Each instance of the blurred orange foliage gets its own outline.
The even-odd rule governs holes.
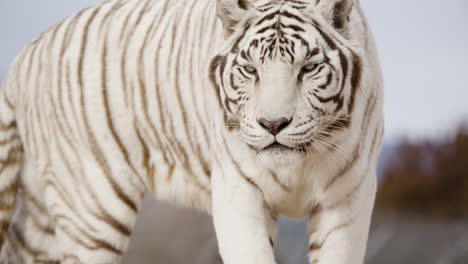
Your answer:
[[[453,137],[438,141],[423,141],[416,143],[405,141],[400,143],[384,171],[384,176],[378,191],[376,202],[376,209],[394,210],[399,212],[416,214],[431,217],[458,218],[468,219],[468,131],[467,126],[461,126]]]

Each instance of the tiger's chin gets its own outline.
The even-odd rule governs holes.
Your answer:
[[[279,143],[273,143],[265,148],[257,151],[257,161],[265,167],[272,168],[281,168],[296,167],[302,163],[306,158],[306,153],[298,149],[295,149]]]

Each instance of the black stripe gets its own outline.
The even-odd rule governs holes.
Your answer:
[[[60,229],[66,235],[77,244],[89,250],[96,251],[94,250],[104,249],[117,255],[123,255],[123,251],[115,247],[106,241],[96,238],[89,234],[85,231],[81,229],[69,218],[63,215],[57,215],[55,216],[57,223],[57,225]],[[78,232],[85,237],[90,240],[95,244],[94,246],[86,244],[85,242],[78,237],[70,230],[65,226],[60,223],[66,221],[72,224]]]
[[[123,43],[124,49],[123,47],[124,52],[121,56],[121,60],[120,62],[121,66],[121,70],[120,74],[122,82],[124,94],[125,98],[128,98],[126,102],[130,101],[134,99],[127,94],[127,90],[126,85],[127,85],[126,70],[127,56],[128,56],[130,40],[132,39],[134,35],[137,31],[135,27],[139,24],[139,22],[142,18],[143,14],[143,10],[147,7],[150,1],[147,1],[140,12],[134,25],[132,25],[133,29],[126,37],[125,40],[123,39],[124,33],[129,23],[130,17],[136,12],[132,11],[127,15],[124,21],[123,28],[121,29],[120,42]],[[159,25],[160,19],[162,18],[162,14],[160,17],[156,17],[153,19],[159,18],[158,22],[153,21],[153,25]],[[145,44],[149,36],[148,31],[144,42]],[[143,63],[139,63],[139,67]],[[141,50],[139,54],[141,57]],[[141,3],[145,3],[142,0]],[[136,6],[135,8],[134,10],[136,10]],[[167,0],[166,3],[167,6]]]
[[[120,1],[116,1],[114,5],[112,6],[110,11],[102,18],[101,23],[98,30],[99,34],[97,35],[102,36],[103,27],[107,24],[106,22],[108,21],[109,17],[119,10],[125,4],[125,0],[123,4],[122,1],[124,0],[118,0]],[[108,3],[112,3],[110,2],[105,2],[103,5],[103,6]]]
[[[291,190],[291,189],[279,180],[278,176],[275,172],[271,171],[270,170],[270,174],[271,176],[274,180],[281,188],[282,189],[287,192],[290,192]]]
[[[347,82],[348,68],[348,62],[345,56],[341,50],[339,50],[338,49],[340,62],[343,74],[340,86],[341,86],[340,91],[333,96],[326,98],[320,96],[316,94],[314,94],[319,101],[323,103],[327,103],[332,101],[337,105],[335,109],[335,112],[340,110],[343,105],[344,98],[342,94],[344,89]]]
[[[333,76],[332,72],[330,72],[327,74],[327,78],[325,83],[317,86],[319,87],[317,88],[321,89],[325,89],[331,84],[332,78],[332,74]],[[317,74],[321,72],[324,68],[326,66],[322,66],[319,70],[319,72]]]
[[[211,167],[209,163],[209,159],[206,154],[206,151],[202,151],[200,145],[203,145],[209,149],[210,145],[209,134],[208,130],[206,126],[207,122],[205,122],[204,117],[200,112],[201,108],[199,107],[196,94],[198,90],[194,90],[195,86],[192,86],[190,92],[191,90],[192,95],[191,97],[193,106],[195,107],[195,112],[196,122],[201,126],[202,134],[203,139],[201,137],[197,144],[197,149],[201,165],[205,174],[209,177],[211,176]],[[201,40],[201,34],[205,31],[200,27],[196,27],[196,23],[194,26],[198,29],[197,30],[193,30],[191,42],[192,43],[188,45],[194,45],[196,41],[200,46],[200,50],[202,46],[204,44],[198,41]],[[190,80],[194,83],[196,82],[196,77],[199,78],[201,77],[196,73],[194,69],[191,65],[194,65],[194,54],[188,55],[189,59],[188,65],[190,65],[189,75]],[[211,5],[208,1],[206,6]],[[201,19],[204,20],[204,17]],[[205,7],[203,8],[209,8]]]
[[[125,17],[124,21],[123,19],[122,27],[120,30],[119,42],[122,43],[124,43],[124,34],[126,31],[127,26],[129,26],[130,17],[135,13],[132,11],[138,7],[136,5],[133,10],[129,12],[128,13]],[[128,40],[128,36],[125,41],[124,47],[125,46],[127,46]],[[141,0],[139,3],[143,3]],[[131,33],[132,35],[134,31],[132,31]],[[126,48],[123,49],[126,50]]]
[[[87,22],[85,26],[81,49],[81,55],[78,68],[79,78],[78,77],[81,92],[80,96],[80,100],[82,112],[82,117],[84,121],[85,126],[89,141],[91,150],[96,160],[99,164],[103,170],[104,174],[111,185],[114,192],[120,200],[126,204],[135,214],[137,211],[137,203],[134,201],[123,191],[121,186],[117,183],[113,177],[112,172],[107,160],[106,161],[105,156],[98,144],[98,141],[92,130],[90,123],[89,124],[88,114],[86,110],[86,96],[84,93],[85,88],[83,79],[84,73],[84,63],[86,55],[88,40],[88,36],[90,27],[97,15],[100,9],[95,9],[90,17]]]
[[[307,41],[300,35],[296,33],[291,35],[290,36],[300,41],[303,45],[307,46],[307,50],[309,50]]]
[[[305,21],[300,17],[285,10],[283,12],[282,10],[280,14],[286,17],[294,19],[301,23],[305,23]]]
[[[353,66],[351,74],[351,86],[352,84],[351,91],[351,97],[348,106],[348,112],[351,114],[353,112],[355,103],[355,99],[358,87],[359,87],[361,79],[363,69],[362,68],[362,64],[361,60],[357,55],[353,53],[353,57],[352,60]]]
[[[223,143],[224,148],[230,159],[232,163],[235,167],[237,171],[244,180],[256,189],[259,190],[263,198],[264,196],[263,192],[260,188],[259,185],[246,174],[243,170],[240,165],[234,158],[228,147],[226,140],[223,136],[222,138],[223,140],[222,144]]]
[[[107,58],[108,54],[109,36],[109,32],[110,24],[108,21],[105,31],[104,36],[102,53],[101,60],[101,86],[102,90],[101,93],[103,100],[103,107],[105,115],[105,119],[109,130],[111,134],[111,138],[115,141],[119,150],[120,154],[122,154],[126,165],[128,165],[133,172],[135,176],[139,179],[142,185],[146,187],[147,183],[142,180],[142,177],[136,169],[130,160],[130,155],[128,150],[124,144],[122,139],[116,129],[113,118],[109,103],[108,86],[107,87],[108,78],[107,74],[108,68]],[[115,12],[114,7],[108,14]],[[107,21],[102,21],[103,25]]]
[[[335,177],[334,177],[325,185],[324,190],[328,190],[331,186],[347,173],[354,165],[354,164],[360,157],[363,145],[367,136],[368,130],[366,130],[369,124],[371,115],[375,107],[377,101],[375,97],[374,93],[370,95],[370,96],[367,102],[363,118],[361,125],[361,130],[366,132],[361,132],[361,136],[359,140],[359,144],[354,148],[352,157],[354,158],[349,161]]]
[[[89,207],[88,203],[85,201],[83,196],[80,191],[77,190],[76,193],[81,200],[81,203],[89,213],[91,213],[95,218],[100,220],[108,224],[120,233],[125,236],[130,236],[131,230],[108,213],[99,200],[93,190],[88,181],[83,181],[83,182],[85,185],[88,197],[90,197],[98,208],[98,213],[95,212],[96,210]],[[78,210],[76,210],[71,201],[69,201],[65,195],[65,192],[59,189],[55,182],[49,181],[48,180],[47,184],[54,188],[58,193],[61,197],[61,198],[72,211],[75,212],[80,219],[80,221],[87,225],[87,229],[88,229],[94,232],[98,231],[80,214]],[[68,170],[69,175],[72,175],[74,179],[78,181],[82,181],[83,180],[77,178],[69,160],[66,158],[65,154],[62,149],[59,147],[57,148],[60,153],[59,157],[61,157],[66,169]],[[83,167],[82,162],[79,155],[75,151],[75,155],[78,160],[81,175],[85,173]],[[63,138],[64,138],[68,141],[67,137],[62,134]],[[72,148],[71,142],[68,142],[69,146]],[[74,185],[75,188],[78,188],[78,185]]]
[[[246,33],[250,28],[251,25],[248,23],[247,23],[241,28],[243,28],[243,32],[242,33],[236,40],[232,46],[230,50],[230,53],[237,53],[239,50],[239,46],[241,39],[242,41]]]
[[[187,112],[183,100],[182,96],[182,92],[179,81],[179,68],[183,63],[183,56],[182,52],[187,49],[187,43],[186,39],[187,34],[182,34],[181,44],[179,45],[179,49],[176,53],[176,57],[174,61],[176,63],[175,68],[176,75],[175,82],[175,91],[177,100],[181,109],[180,114],[181,112],[183,122],[182,126],[184,127],[185,133],[188,139],[189,144],[191,148],[192,152],[194,152],[196,148],[194,144],[195,140],[193,140],[189,131],[188,126],[191,125],[187,116],[186,113]],[[196,176],[197,174],[193,173],[193,169],[189,160],[187,156],[185,160],[187,163],[187,168],[190,172],[189,175],[193,176],[194,181],[197,186],[203,186],[202,189],[207,190],[207,189],[200,181]],[[190,19],[186,18],[185,26],[184,30],[178,27],[176,27],[184,32],[188,31],[190,23]],[[208,170],[207,168],[203,168],[202,164],[200,164],[204,173],[209,174]],[[195,1],[186,9],[190,11],[195,3]],[[174,28],[175,34],[180,33]],[[197,148],[199,154],[201,152],[200,148]],[[182,14],[186,17],[189,16],[186,14]],[[178,145],[182,150],[182,146]],[[173,24],[176,25],[176,23]],[[196,105],[193,106],[196,107]]]
[[[84,12],[81,12],[74,16],[69,22],[63,32],[63,37],[62,42],[60,45],[60,51],[58,65],[56,74],[58,75],[57,82],[57,96],[56,98],[58,107],[56,106],[53,107],[56,118],[56,122],[60,122],[64,127],[63,130],[68,130],[63,135],[73,135],[75,129],[71,128],[68,124],[74,118],[76,122],[77,118],[77,114],[74,107],[73,107],[71,91],[72,89],[71,80],[71,70],[69,61],[64,67],[64,62],[65,54],[68,49],[71,42],[72,36],[75,32],[78,21],[82,16]],[[73,117],[69,117],[65,109],[64,102],[67,101],[66,105],[70,107]],[[64,92],[68,92],[68,102],[64,97]],[[54,104],[54,99],[50,100],[51,104]],[[59,119],[59,114],[61,118],[61,122]],[[60,108],[60,111],[55,111]]]
[[[332,204],[331,205],[327,205],[326,209],[334,209],[346,202],[349,201],[353,194],[357,192],[363,184],[365,180],[369,175],[370,164],[368,164],[372,161],[372,157],[377,150],[377,146],[380,146],[380,141],[382,136],[380,124],[375,128],[375,131],[371,145],[370,151],[369,151],[367,168],[365,169],[363,174],[360,178],[356,185],[349,190],[344,196]]]
[[[221,89],[220,84],[217,83],[217,79],[216,76],[218,75],[221,82],[223,76],[226,64],[227,58],[224,56],[217,55],[211,62],[210,67],[210,79],[215,89],[215,92],[218,100],[218,104],[221,109],[223,108],[223,104],[221,98]],[[216,72],[219,68],[219,73],[217,74]]]
[[[236,69],[244,78],[249,79],[251,79],[243,73],[243,71],[238,68]],[[232,78],[232,75],[231,76]]]
[[[24,249],[30,256],[36,256],[40,254],[41,254],[45,253],[38,249],[33,247],[25,238],[23,234],[15,224],[14,223],[11,227],[11,234],[15,237],[17,242],[18,242],[20,247]]]
[[[147,100],[149,98],[149,89],[145,85],[144,79],[145,67],[144,69],[145,64],[143,60],[144,56],[144,49],[148,47],[148,43],[150,39],[150,35],[148,31],[142,44],[139,48],[138,67],[138,81],[140,93],[141,108],[145,119],[151,131],[151,134],[155,137],[157,145],[161,150],[164,162],[171,168],[173,163],[168,159],[169,151],[166,151],[155,125],[152,121],[149,112]],[[159,72],[157,66],[154,72],[154,76],[156,83],[154,89],[156,101],[158,108],[159,121],[162,124],[158,126],[162,132],[161,136],[165,134],[164,110],[162,102],[162,97],[160,93],[159,80]],[[165,38],[160,37],[157,42],[153,43],[154,47],[159,47],[154,54],[155,62],[157,64],[161,47],[161,41]],[[159,26],[163,18],[163,14],[153,20],[153,27]],[[161,36],[164,36],[169,27],[169,23],[162,29]],[[168,1],[166,1],[163,10],[166,10]],[[126,69],[122,68],[123,75]]]
[[[258,21],[255,25],[256,26],[257,26],[263,23],[263,22],[271,20],[275,18],[279,13],[279,11],[275,11],[277,12],[274,12],[265,16]]]
[[[332,38],[322,30],[322,28],[318,23],[314,21],[315,25],[314,23],[315,28],[325,41],[330,48],[330,49],[335,50],[337,49],[337,46]]]
[[[276,21],[275,23],[268,25],[258,30],[257,30],[256,34],[261,34],[269,30],[276,30],[277,25]]]
[[[57,111],[53,111],[54,119],[56,122],[56,127],[60,132],[60,136],[57,135],[57,131],[52,130],[52,135],[56,138],[65,140],[66,144],[72,149],[75,156],[78,160],[78,164],[80,164],[80,173],[84,174],[82,163],[78,154],[72,143],[72,139],[66,134],[58,117]],[[60,141],[57,141],[56,148],[59,154],[59,156],[62,160],[61,161],[65,166],[66,170],[68,171],[68,175],[72,176],[73,179],[79,181],[75,175],[75,171],[72,167],[61,145]],[[74,208],[71,201],[69,201],[65,195],[65,192],[58,188],[58,186],[54,183],[56,182],[48,181],[47,184],[56,190],[61,198],[70,209]],[[89,194],[93,200],[98,206],[101,211],[102,208],[99,202],[96,198],[88,182],[84,181],[86,187]],[[71,210],[76,213],[87,226],[89,228],[96,231],[84,218],[77,210]],[[75,196],[76,195],[82,199],[82,194],[78,191],[78,185],[73,185],[76,190]],[[83,204],[88,211],[89,212],[95,212],[88,205],[85,201]],[[58,109],[57,107],[53,107],[53,109]]]
[[[288,3],[291,3],[299,5],[307,5],[307,3],[305,2],[293,0],[288,0]]]
[[[296,32],[305,32],[305,30],[301,27],[297,25],[290,24],[286,24],[280,23],[280,25],[283,29],[287,29],[288,28],[294,30]]]
[[[353,219],[351,219],[335,227],[328,231],[321,243],[317,243],[319,242],[311,243],[309,246],[309,253],[319,250],[323,247],[331,235],[337,231],[347,227],[353,223]]]
[[[276,3],[268,3],[254,7],[259,11],[261,12],[265,12],[269,10],[270,10],[276,6]]]
[[[316,47],[310,51],[308,51],[306,56],[306,60],[308,60],[317,55],[320,53],[320,49],[317,47]]]
[[[191,171],[191,168],[187,167],[187,163],[189,162],[187,154],[181,146],[180,141],[179,143],[174,135],[176,135],[173,122],[168,122],[169,130],[166,134],[167,135],[166,139],[169,143],[168,145],[178,154],[182,156],[181,160],[183,165],[187,170]],[[173,22],[172,27],[170,31],[170,36],[166,37],[171,40],[168,45],[174,47],[175,45],[177,33],[176,29],[179,24]],[[172,76],[173,71],[172,66],[178,64],[179,56],[178,52],[176,55],[176,59],[170,59],[169,64],[166,68],[166,76]],[[180,106],[181,101],[180,98],[179,89],[176,89],[175,93]],[[173,21],[179,21],[181,15],[179,11],[173,18]],[[176,81],[178,83],[177,75],[176,77]],[[171,115],[168,112],[167,115]],[[172,180],[169,177],[168,180]],[[177,65],[176,66],[176,71],[177,69]],[[176,83],[176,86],[179,84]],[[171,176],[172,174],[168,175]]]
[[[139,130],[135,120],[134,128],[135,126],[135,131],[137,136],[137,140],[139,141],[143,151],[142,152],[143,159],[142,162],[142,167],[146,170],[147,178],[148,176],[149,188],[150,186],[152,192],[156,193],[156,186],[154,180],[154,167],[151,165],[150,160],[150,149],[148,145],[145,141]]]
[[[27,66],[26,74],[25,74],[28,81],[30,81],[30,78],[35,75],[32,75],[31,72],[32,68],[35,64],[34,63],[35,54],[36,54],[39,43],[37,42],[33,44],[30,45],[33,45],[29,47],[29,58]],[[31,48],[32,46],[32,50]]]
[[[92,13],[85,25],[81,48],[81,56],[79,60],[78,71],[78,80],[81,93],[80,94],[80,100],[82,112],[82,116],[90,145],[91,151],[94,157],[103,170],[103,173],[111,186],[114,193],[134,214],[136,214],[137,208],[137,203],[124,193],[120,185],[119,186],[113,177],[111,169],[108,163],[104,158],[104,154],[98,145],[98,142],[94,134],[92,133],[88,118],[88,114],[86,112],[86,106],[84,90],[84,83],[83,79],[84,73],[84,63],[86,55],[86,51],[88,42],[88,36],[90,27],[96,16],[99,10],[100,9],[95,9]],[[122,233],[128,236],[131,234],[130,227],[128,227],[109,215],[107,211],[102,208],[103,217],[97,218],[110,224]]]
[[[35,213],[30,213],[29,216],[31,218],[33,226],[43,235],[50,236],[54,236],[55,234],[55,229],[48,225],[43,225],[38,218],[38,215],[34,214]]]

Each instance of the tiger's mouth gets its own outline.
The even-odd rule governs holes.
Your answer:
[[[312,141],[311,141],[293,146],[289,146],[281,143],[275,140],[275,141],[265,147],[261,148],[248,144],[247,145],[250,149],[254,150],[257,154],[264,153],[298,153],[302,155],[307,155],[309,147],[312,143]]]
[[[256,160],[257,161],[264,166],[271,168],[287,168],[301,164],[307,157],[310,149],[307,143],[293,144],[295,145],[284,144],[280,141],[275,140],[266,146],[254,146],[247,144],[254,153]]]
[[[288,146],[277,141],[274,141],[274,142],[260,150],[260,151],[265,152],[294,152],[303,154],[307,153],[308,149],[309,145],[310,147],[311,142],[310,142],[299,144],[293,147],[289,146]]]
[[[263,148],[262,151],[270,151],[268,150],[277,151],[283,151],[287,150],[291,151],[295,151],[296,149],[290,147],[280,143],[277,141],[276,141],[271,144]]]

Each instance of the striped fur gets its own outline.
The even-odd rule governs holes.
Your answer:
[[[350,0],[255,0],[110,0],[98,6],[81,11],[43,34],[22,51],[15,60],[0,92],[0,223],[0,263],[114,263],[120,260],[127,247],[138,209],[145,194],[152,193],[159,197],[213,213],[221,256],[226,264],[274,264],[273,248],[277,216],[310,217],[310,264],[362,263],[375,191],[375,173],[383,132],[382,103],[382,84],[377,56],[371,35],[358,3]],[[275,128],[270,128],[259,120],[284,120]]]

